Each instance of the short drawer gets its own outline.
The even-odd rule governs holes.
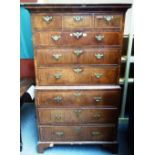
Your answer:
[[[58,66],[39,68],[37,70],[37,77],[36,75],[37,81],[37,85],[75,85],[80,84],[78,85],[91,84],[118,84],[119,72],[119,67],[117,66],[86,66],[82,65],[80,66]]]
[[[36,90],[36,96],[35,94],[37,108],[38,107],[69,107],[73,106],[74,107],[83,106],[88,107],[90,106],[99,107],[103,106],[118,107],[118,105],[120,101],[120,88],[114,89],[110,89],[92,90],[82,90],[84,89],[68,90],[66,87],[66,90],[44,90],[45,89],[40,90]]]
[[[76,123],[85,124],[91,124],[108,123],[116,123],[118,115],[118,111],[117,108],[100,108],[96,109],[90,108],[38,108],[38,114],[39,124],[72,124]]]
[[[94,28],[93,17],[93,15],[89,14],[65,14],[63,17],[62,24],[64,29],[67,28],[67,29],[82,28]]]
[[[104,28],[113,29],[117,29],[122,30],[123,28],[123,15],[119,14],[95,14],[95,28]]]
[[[81,46],[85,45],[89,46],[96,45],[103,45],[107,46],[108,45],[113,47],[117,47],[121,45],[122,43],[122,34],[119,32],[102,32],[79,31],[66,32],[50,31],[37,31],[39,32],[34,32],[33,38],[33,42],[34,46]]]
[[[120,49],[112,48],[106,48],[96,47],[88,48],[84,47],[74,48],[63,48],[59,47],[61,48],[38,48],[34,51],[36,52],[36,56],[37,66],[39,67],[43,66],[48,67],[53,65],[54,64],[118,64],[120,63],[121,51]]]
[[[48,127],[44,126],[39,127],[40,135],[40,137],[39,137],[41,141],[112,141],[116,140],[116,131],[117,131],[115,126],[113,125],[103,125],[101,126],[52,126]]]
[[[50,29],[48,30],[53,29],[61,29],[62,27],[62,19],[61,15],[56,14],[44,13],[39,13],[35,14],[32,14],[31,16],[32,28],[35,29],[47,29],[45,30]]]

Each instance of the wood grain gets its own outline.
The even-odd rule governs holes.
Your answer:
[[[50,85],[86,85],[105,84],[118,84],[119,80],[118,82],[119,67],[117,66],[88,66],[80,65],[76,66],[74,65],[72,66],[55,66],[51,67],[39,68],[37,70],[38,85],[43,85],[41,86]],[[80,68],[81,72],[77,73],[76,74],[75,70]],[[60,78],[58,79],[57,80],[56,75],[60,75]],[[99,74],[101,76],[98,78],[95,76]]]
[[[55,47],[51,48],[40,48],[35,50],[36,54],[37,66],[40,67],[49,67],[53,65],[54,64],[118,64],[120,63],[120,59],[121,53],[120,49],[112,48],[93,47],[93,48],[84,47],[78,48],[79,47],[71,48],[60,48]],[[77,55],[76,52],[80,50],[81,54]],[[57,60],[56,57],[56,56],[58,56]]]
[[[77,107],[81,106],[86,107],[100,107],[104,106],[117,107],[120,101],[120,89],[110,90],[103,89],[101,90],[85,90],[81,89],[73,90],[69,90],[65,89],[67,90],[36,90],[36,96],[35,94],[36,100],[36,106],[39,107]],[[57,97],[59,97],[62,99],[59,101],[55,101],[56,96]]]
[[[33,43],[35,47],[40,46],[77,46],[91,46],[93,45],[102,46],[100,45],[105,46],[118,47],[122,46],[122,35],[118,32],[101,32],[103,31],[94,32],[77,30],[77,31],[64,32],[56,31],[40,31],[34,32],[33,37]],[[75,36],[74,38],[74,33],[76,33],[77,32],[82,32],[82,35],[78,40]],[[97,41],[95,37],[99,35],[104,37],[105,38],[100,41]],[[59,36],[60,38],[60,39],[56,41],[51,38],[55,36]]]
[[[112,141],[116,139],[116,132],[115,128],[117,128],[113,125],[105,125],[101,126],[58,126],[44,127],[40,127],[39,129],[41,137],[40,138],[41,141],[55,141],[53,142],[60,141],[82,141]],[[96,133],[96,135],[94,134],[93,136],[93,133]],[[64,135],[59,135],[62,134]]]
[[[110,123],[117,123],[118,111],[116,108],[84,108],[80,107],[82,108],[39,108],[37,109],[38,113],[39,124],[45,125],[50,124],[60,124],[58,125],[64,124],[68,125],[79,124],[91,124]]]

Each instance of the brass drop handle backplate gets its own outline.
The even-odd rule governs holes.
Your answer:
[[[80,97],[81,95],[81,93],[79,92],[75,92],[74,95],[76,97]]]
[[[62,74],[60,73],[55,73],[54,75],[55,79],[60,79],[62,76]]]
[[[54,97],[53,99],[56,103],[60,103],[62,101],[62,97],[58,96]]]
[[[111,22],[111,21],[114,17],[111,15],[106,15],[102,16],[96,16],[97,19],[103,19],[107,21],[105,22]]]
[[[60,131],[59,132],[55,132],[56,135],[60,137],[64,136],[64,132]]]
[[[74,32],[69,35],[72,36],[77,39],[79,39],[83,36],[83,32]]]
[[[92,131],[91,134],[92,136],[96,136],[100,135],[100,132],[96,131]]]
[[[97,102],[101,102],[103,100],[102,97],[97,97],[99,96],[92,98]]]
[[[48,23],[51,21],[52,21],[53,17],[54,16],[43,16],[43,20]]]
[[[94,113],[93,118],[98,119],[100,119],[101,115],[99,114],[95,114]]]
[[[83,17],[84,16],[73,16],[74,21],[78,22],[82,21]]]
[[[74,53],[76,56],[80,56],[83,52],[83,50],[78,48],[79,49],[75,49],[74,52]]]
[[[78,74],[82,72],[83,70],[80,68],[74,68],[73,71]]]
[[[56,121],[60,121],[62,117],[61,116],[60,114],[55,114],[55,116],[54,116]]]
[[[61,35],[53,35],[51,36],[52,40],[57,41],[61,38]]]
[[[102,59],[104,55],[100,53],[96,53],[95,55],[96,59]]]
[[[104,38],[104,36],[102,35],[96,35],[95,37],[98,42],[99,40],[99,42],[103,40]]]
[[[81,130],[81,127],[75,127],[75,130],[78,134]]]
[[[101,73],[95,73],[95,77],[98,79],[102,77],[104,75]]]
[[[110,22],[113,18],[114,17],[110,15],[106,15],[102,17],[104,18],[102,19],[104,19],[108,22]]]
[[[83,110],[74,110],[75,115],[78,117],[79,117],[82,111]]]
[[[58,61],[60,58],[61,56],[62,58],[62,54],[54,54],[52,55],[54,59]]]

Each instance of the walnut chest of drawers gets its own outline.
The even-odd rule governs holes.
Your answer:
[[[50,5],[28,4],[24,6],[31,12],[31,18],[33,38],[34,56],[36,83],[36,98],[35,102],[36,108],[39,140],[38,141],[38,152],[42,152],[45,148],[53,146],[57,144],[100,144],[109,149],[112,153],[116,153],[118,145],[117,140],[117,124],[119,112],[120,92],[119,80],[121,53],[123,37],[124,22],[125,12],[131,5],[112,5],[108,4],[88,5]]]

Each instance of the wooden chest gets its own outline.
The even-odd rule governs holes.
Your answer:
[[[44,148],[53,146],[56,144],[100,144],[109,149],[115,154],[117,151],[117,123],[119,114],[120,92],[119,80],[121,53],[125,14],[130,5],[115,5],[106,4],[90,5],[58,5],[28,4],[24,6],[31,12],[31,18],[33,38],[34,56],[36,85],[36,98],[35,100],[39,135],[38,146],[38,152],[43,152]]]

